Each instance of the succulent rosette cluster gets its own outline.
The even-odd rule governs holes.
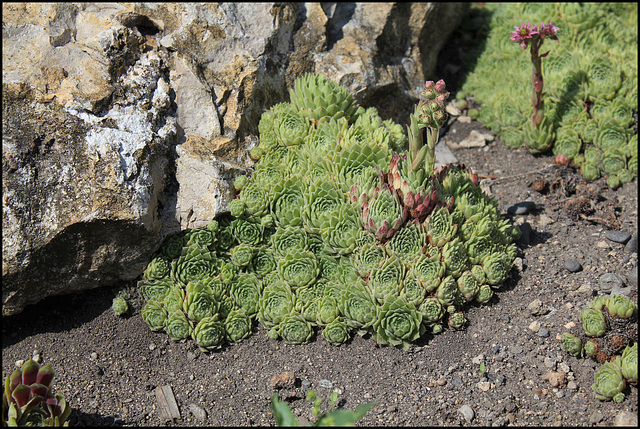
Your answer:
[[[41,366],[38,362],[31,359],[23,363],[20,369],[16,370],[5,379],[3,395],[2,412],[2,426],[69,426],[68,418],[72,410],[61,393],[54,394],[52,388],[55,371],[50,365]]]
[[[468,97],[481,105],[480,110],[470,109],[469,114],[493,131],[510,148],[524,147],[534,154],[553,153],[555,162],[577,168],[588,182],[604,177],[613,190],[637,177],[637,127],[633,122],[638,109],[637,94],[637,49],[630,48],[636,44],[637,3],[615,5],[584,2],[555,5],[526,3],[488,4],[482,7],[491,10],[491,21],[487,43],[457,95],[459,105],[464,105]],[[525,22],[512,20],[521,16]]]
[[[580,314],[583,332],[574,334],[567,332],[563,333],[560,340],[562,348],[570,354],[576,357],[585,356],[603,364],[595,374],[592,388],[597,398],[603,401],[623,402],[627,385],[637,385],[637,304],[624,295],[612,295],[610,296],[598,296],[583,309]]]
[[[477,176],[464,166],[452,165],[435,169],[435,150],[439,129],[447,119],[444,104],[448,97],[444,81],[428,81],[406,129],[388,120],[382,120],[375,108],[360,108],[346,89],[314,73],[296,80],[290,94],[291,103],[278,103],[262,115],[259,126],[260,142],[250,153],[257,163],[252,174],[235,178],[236,197],[229,203],[229,213],[221,214],[205,228],[190,230],[168,239],[146,269],[139,286],[146,303],[141,315],[152,330],[165,332],[177,342],[193,338],[202,350],[210,351],[247,338],[257,321],[268,330],[269,337],[297,345],[310,341],[320,333],[331,344],[344,344],[355,334],[371,337],[378,343],[406,348],[426,333],[436,334],[445,329],[462,329],[466,323],[463,311],[468,302],[487,303],[507,278],[516,255],[515,243],[520,231],[501,216],[497,203],[480,189]]]

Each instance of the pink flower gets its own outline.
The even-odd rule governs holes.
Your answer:
[[[553,40],[558,40],[557,36],[556,35],[559,29],[561,28],[553,26],[552,22],[550,21],[548,25],[545,26],[544,22],[541,23],[539,29],[539,33],[541,38],[543,39],[546,37],[548,37]]]
[[[435,88],[436,92],[441,93],[444,91],[446,85],[445,84],[444,80],[440,79],[435,85]]]
[[[520,45],[523,50],[526,49],[529,40],[535,35],[539,34],[537,27],[535,25],[531,26],[530,22],[526,23],[526,25],[524,21],[520,27],[514,26],[515,30],[512,33],[510,40],[514,42],[520,42]]]

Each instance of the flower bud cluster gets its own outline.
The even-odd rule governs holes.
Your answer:
[[[429,81],[425,82],[425,89],[421,94],[423,98],[419,102],[417,110],[417,116],[421,124],[435,129],[442,127],[448,118],[445,108],[444,103],[447,99],[450,93],[445,90],[445,83],[442,79],[437,82]]]

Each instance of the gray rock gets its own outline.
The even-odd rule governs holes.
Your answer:
[[[605,238],[613,242],[624,244],[625,244],[630,240],[631,236],[632,235],[628,233],[623,231],[605,231],[604,234]]]
[[[198,422],[202,423],[206,420],[207,414],[205,409],[198,405],[190,402],[188,406],[190,411]]]
[[[529,245],[530,243],[530,236],[532,231],[532,227],[531,226],[528,222],[524,222],[523,224],[519,225],[519,228],[521,232],[521,236],[518,242],[519,243],[523,245]]]
[[[622,287],[624,283],[622,277],[615,273],[606,273],[599,277],[598,286],[601,292],[606,293],[610,293],[614,288],[618,288]]]
[[[636,265],[627,275],[627,280],[629,284],[633,286],[637,286],[638,282],[637,276],[638,274],[638,268]]]
[[[574,259],[567,259],[564,264],[564,266],[568,271],[573,272],[577,272],[581,271],[583,267],[582,266],[578,260]]]
[[[637,253],[638,251],[638,245],[637,232],[635,235],[634,233],[626,244],[624,250],[627,253]]]
[[[467,423],[471,423],[475,416],[475,414],[473,410],[470,406],[465,404],[458,409],[458,413],[460,413],[463,417]]]
[[[614,419],[613,425],[619,427],[617,426],[632,427],[638,427],[638,417],[637,413],[632,412],[623,410],[618,413]]]
[[[530,201],[522,202],[507,206],[505,209],[509,214],[522,215],[528,214],[531,209],[535,208],[535,203]]]
[[[538,330],[537,335],[540,337],[545,338],[550,336],[549,331],[547,328],[543,327],[542,327]]]

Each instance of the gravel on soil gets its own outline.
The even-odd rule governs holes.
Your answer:
[[[561,347],[559,337],[571,327],[579,324],[579,312],[595,295],[613,290],[637,300],[637,254],[625,251],[624,240],[611,240],[622,232],[637,237],[637,178],[615,191],[608,189],[603,179],[587,184],[573,168],[554,166],[549,156],[533,156],[523,149],[507,150],[497,139],[484,147],[453,150],[455,157],[479,174],[483,188],[497,199],[501,207],[527,207],[526,212],[507,214],[517,226],[529,225],[527,240],[519,242],[520,252],[510,278],[488,305],[471,305],[466,311],[467,329],[425,336],[407,351],[375,344],[371,339],[357,336],[342,346],[329,345],[320,334],[307,345],[290,345],[269,339],[266,330],[258,326],[252,336],[238,344],[210,354],[203,353],[192,342],[172,343],[166,334],[151,332],[140,317],[141,299],[134,300],[138,308],[130,317],[118,318],[110,308],[116,289],[103,288],[80,294],[55,297],[27,308],[23,313],[3,319],[2,352],[3,378],[16,369],[16,364],[37,355],[40,362],[51,364],[56,371],[54,386],[72,406],[71,425],[120,426],[275,426],[269,400],[276,391],[302,421],[312,421],[311,404],[304,399],[307,391],[313,388],[327,403],[332,390],[338,392],[338,406],[353,410],[359,405],[374,400],[376,404],[357,425],[402,426],[447,425],[495,426],[586,426],[619,424],[638,414],[637,387],[630,387],[623,403],[599,402],[590,387],[599,364],[591,359],[570,357]],[[181,417],[169,421],[161,419],[155,389],[159,386],[171,386]],[[473,129],[489,132],[476,122],[453,121],[442,140],[463,138]],[[585,196],[589,198],[588,210],[578,210],[570,203]],[[536,180],[548,183],[545,193],[537,192],[531,184]],[[576,271],[566,268],[567,260],[575,260],[583,269]],[[561,185],[571,182],[576,185],[571,193]],[[273,385],[274,377],[284,377],[286,383]]]

